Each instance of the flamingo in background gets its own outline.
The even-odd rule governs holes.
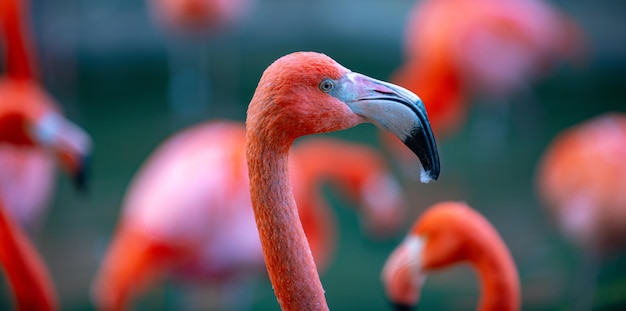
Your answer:
[[[552,67],[565,59],[579,59],[584,53],[584,39],[581,31],[575,23],[554,7],[541,0],[423,0],[416,3],[409,16],[405,32],[404,49],[404,63],[392,74],[391,81],[419,94],[427,108],[435,134],[440,139],[449,137],[464,127],[470,108],[469,102],[474,99],[497,103],[497,109],[504,113],[508,108],[502,103],[527,90],[529,84],[548,73]],[[383,140],[404,164],[409,153],[395,140],[385,135]],[[480,122],[479,126],[491,135],[503,135],[503,129],[488,127],[495,122]],[[497,144],[504,137],[492,137]],[[415,164],[408,161],[409,167]]]
[[[23,226],[33,229],[38,215],[44,206],[52,187],[52,163],[55,159],[68,173],[72,175],[79,186],[84,186],[84,161],[90,150],[90,139],[82,130],[63,117],[53,100],[38,82],[26,19],[27,5],[26,1],[10,0],[0,0],[0,26],[5,49],[5,63],[6,73],[0,79],[0,173],[0,262],[15,296],[19,310],[57,310],[57,302],[50,278],[41,258],[21,228]]]
[[[154,21],[166,34],[169,41],[168,48],[170,68],[170,78],[168,94],[170,107],[178,114],[190,114],[205,110],[209,99],[208,62],[207,56],[208,52],[207,39],[212,36],[240,22],[252,6],[252,0],[147,0],[150,12]]]
[[[601,259],[626,248],[626,170],[626,116],[622,113],[606,113],[572,127],[558,134],[547,147],[538,165],[536,184],[538,194],[562,233],[584,251],[585,260],[580,271],[587,274],[580,283],[587,287],[575,294],[578,300],[576,305],[582,310],[591,309],[593,301],[593,293]]]
[[[263,257],[250,200],[245,152],[245,125],[230,121],[211,121],[186,129],[170,138],[148,159],[131,184],[125,199],[119,227],[95,281],[93,293],[96,305],[103,310],[122,310],[129,306],[131,298],[161,277],[170,274],[183,281],[212,283],[221,287],[220,304],[223,309],[246,308],[249,304],[251,282],[263,275]],[[323,180],[327,180],[343,188],[362,210],[364,227],[377,237],[383,237],[401,226],[405,205],[397,183],[391,176],[382,157],[369,147],[326,138],[305,140],[295,146],[290,166],[296,201],[300,203],[299,214],[318,267],[323,270],[328,264],[334,250],[335,220],[318,189]]]
[[[482,287],[478,310],[487,311],[501,311],[520,310],[520,281],[514,261],[506,245],[493,226],[479,213],[464,203],[450,201],[439,203],[427,209],[414,224],[406,238],[393,252],[387,260],[382,271],[382,277],[387,296],[398,310],[411,310],[418,302],[420,289],[428,272],[439,270],[463,262],[469,263],[477,272]]]
[[[56,161],[74,178],[79,187],[85,187],[84,164],[91,150],[91,140],[84,131],[63,117],[56,103],[40,84],[34,54],[27,15],[28,5],[27,1],[9,0],[0,0],[0,26],[5,49],[5,64],[6,72],[0,79],[0,163],[2,167],[0,174],[0,195],[3,199],[9,215],[32,233],[37,228],[54,187],[54,170]]]
[[[261,78],[248,108],[246,124],[246,153],[250,182],[250,194],[267,270],[280,307],[284,310],[328,310],[322,286],[315,263],[300,220],[289,177],[288,160],[290,147],[298,137],[312,134],[342,130],[367,122],[395,133],[421,160],[421,181],[426,182],[438,178],[440,170],[438,153],[435,142],[423,104],[417,96],[404,88],[350,71],[325,55],[312,52],[297,52],[279,58],[266,69]]]

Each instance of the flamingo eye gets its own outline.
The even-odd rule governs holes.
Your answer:
[[[330,79],[323,79],[319,85],[319,89],[324,92],[327,93],[331,91],[334,87],[334,82]]]

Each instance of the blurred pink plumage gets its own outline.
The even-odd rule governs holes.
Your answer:
[[[405,34],[403,63],[390,80],[418,94],[425,104],[435,135],[440,139],[450,137],[464,127],[470,110],[470,102],[477,100],[497,103],[497,109],[506,111],[505,103],[527,89],[529,85],[549,72],[558,63],[566,59],[580,59],[584,53],[584,38],[578,26],[556,8],[541,0],[426,0],[417,2],[409,16]],[[396,155],[405,161],[411,158],[405,148],[394,139],[385,134],[385,141]],[[502,129],[491,131],[491,135],[502,135]],[[497,125],[503,120],[494,120]]]
[[[574,243],[582,250],[583,259],[579,272],[578,291],[573,292],[576,307],[581,310],[591,309],[593,301],[593,294],[601,261],[626,248],[626,143],[626,115],[619,113],[608,113],[583,122],[559,133],[545,150],[538,167],[536,185],[538,193],[554,222],[567,239]]]
[[[563,233],[571,240],[587,251],[600,256],[626,247],[626,173],[626,118],[623,114],[611,113],[591,119],[564,131],[557,136],[546,149],[539,166],[537,178],[537,190]]]
[[[129,306],[131,299],[162,276],[169,275],[188,281],[197,281],[224,286],[246,287],[245,283],[264,275],[264,261],[249,194],[248,173],[245,157],[245,128],[243,124],[225,121],[212,121],[184,130],[166,141],[148,160],[139,172],[130,186],[125,199],[119,226],[94,285],[95,302],[102,310],[123,310]],[[400,227],[405,206],[398,185],[386,170],[384,162],[374,151],[366,147],[327,139],[319,139],[302,142],[294,148],[290,166],[296,199],[300,204],[300,216],[319,269],[326,267],[334,250],[335,236],[335,221],[319,192],[319,183],[324,180],[339,184],[362,207],[366,229],[373,229],[374,235],[387,234]],[[247,300],[237,294],[234,300],[221,302],[222,307],[234,308],[233,303],[244,304]],[[234,295],[226,292],[221,295]]]

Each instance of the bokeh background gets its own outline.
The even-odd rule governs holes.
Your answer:
[[[32,16],[39,58],[47,87],[61,104],[69,118],[90,132],[95,144],[89,191],[84,194],[76,193],[67,177],[59,174],[57,190],[43,229],[35,238],[51,272],[64,310],[93,310],[89,297],[89,286],[115,225],[126,186],[142,162],[161,141],[177,130],[204,120],[219,118],[244,120],[247,105],[263,71],[273,60],[292,51],[307,50],[323,52],[350,69],[384,80],[401,64],[403,28],[414,0],[299,0],[258,0],[240,25],[229,28],[207,39],[208,76],[211,82],[205,111],[184,115],[173,114],[167,103],[168,65],[166,39],[150,19],[144,0],[32,0]],[[522,277],[524,310],[570,310],[575,301],[577,281],[586,269],[576,248],[561,237],[537,198],[533,185],[536,166],[541,152],[558,131],[606,111],[626,111],[626,2],[619,0],[591,1],[551,1],[569,14],[582,26],[589,38],[589,55],[584,64],[559,66],[555,73],[532,85],[532,100],[523,97],[513,101],[503,147],[493,149],[477,129],[488,110],[474,109],[468,124],[460,134],[439,143],[442,171],[440,181],[426,185],[406,184],[411,207],[407,225],[432,203],[443,200],[464,200],[484,214],[497,228],[512,251]],[[370,241],[359,232],[358,221],[345,199],[327,186],[325,191],[334,205],[341,224],[337,252],[329,269],[321,276],[329,304],[333,310],[389,310],[380,282],[379,273],[386,257],[401,239],[405,229],[389,241]],[[473,310],[477,301],[478,283],[473,272],[466,266],[459,267],[429,276],[423,292],[421,310]],[[598,310],[626,310],[626,253],[609,258],[602,267],[598,278],[594,306]],[[165,281],[135,303],[136,310],[176,310],[176,288]],[[333,136],[380,146],[375,129],[370,125],[362,125]],[[262,282],[254,298],[254,310],[278,310],[269,282]],[[6,283],[0,286],[0,310],[11,309]]]

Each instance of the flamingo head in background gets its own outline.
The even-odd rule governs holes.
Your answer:
[[[389,257],[382,271],[382,280],[386,289],[387,296],[398,310],[410,310],[418,304],[420,290],[427,274],[459,263],[469,263],[476,271],[480,280],[482,296],[478,310],[520,310],[520,287],[518,274],[510,252],[493,226],[479,213],[464,203],[458,202],[442,202],[431,207],[416,221],[405,239]]]
[[[306,135],[336,131],[349,128],[365,122],[371,123],[394,134],[417,155],[421,163],[421,180],[425,183],[438,178],[440,170],[439,155],[424,105],[418,96],[402,87],[350,71],[325,55],[311,52],[296,52],[278,59],[264,72],[248,110],[247,128],[258,129],[256,133],[257,139],[262,137],[275,145],[276,141],[289,142],[285,146],[290,146],[296,138]],[[266,103],[261,106],[254,103]]]
[[[37,83],[27,79],[10,79],[6,78],[0,81],[0,143],[7,143],[22,147],[42,147],[54,153],[60,166],[72,177],[78,189],[83,191],[86,187],[86,169],[92,146],[91,138],[85,131],[65,118],[59,110],[51,97]]]

